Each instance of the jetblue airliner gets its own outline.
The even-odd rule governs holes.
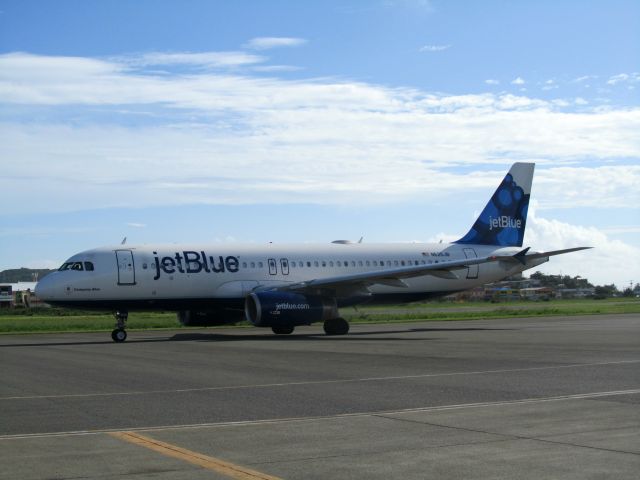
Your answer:
[[[116,324],[111,336],[116,343],[125,341],[128,312],[132,310],[174,310],[182,324],[204,326],[234,323],[245,318],[257,327],[270,327],[275,334],[291,334],[296,326],[322,322],[327,335],[342,335],[348,333],[349,323],[339,316],[339,308],[367,302],[411,302],[449,294],[499,280],[546,262],[550,256],[591,248],[582,247],[536,253],[522,247],[534,168],[534,163],[514,163],[468,233],[453,243],[366,244],[340,240],[324,245],[155,245],[133,246],[122,245],[93,249],[73,255],[56,271],[43,278],[36,286],[36,295],[48,304],[86,309],[106,309],[115,312]]]

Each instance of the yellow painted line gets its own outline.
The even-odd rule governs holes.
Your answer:
[[[230,478],[241,480],[281,480],[280,478],[259,472],[248,468],[195,452],[142,435],[136,432],[126,431],[108,432],[111,436],[149,449],[170,457],[176,458],[226,476]]]

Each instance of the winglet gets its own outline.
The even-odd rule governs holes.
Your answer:
[[[531,249],[528,247],[512,256],[512,257],[523,265],[526,265],[526,256],[527,252]]]

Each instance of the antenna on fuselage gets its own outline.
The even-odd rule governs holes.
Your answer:
[[[125,245],[126,243],[127,237],[125,236],[121,242],[121,245]]]
[[[359,243],[359,244],[363,242],[363,238],[364,238],[362,235],[357,243]]]

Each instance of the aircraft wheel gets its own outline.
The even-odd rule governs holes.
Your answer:
[[[272,329],[273,333],[282,335],[282,334],[286,335],[291,334],[294,330],[294,326],[273,326]]]
[[[348,333],[349,329],[349,324],[344,318],[338,317],[339,318],[330,319],[324,322],[324,330],[327,335],[344,335]]]
[[[125,341],[127,337],[127,333],[126,330],[122,329],[114,329],[111,334],[113,341],[117,343],[121,343]]]

